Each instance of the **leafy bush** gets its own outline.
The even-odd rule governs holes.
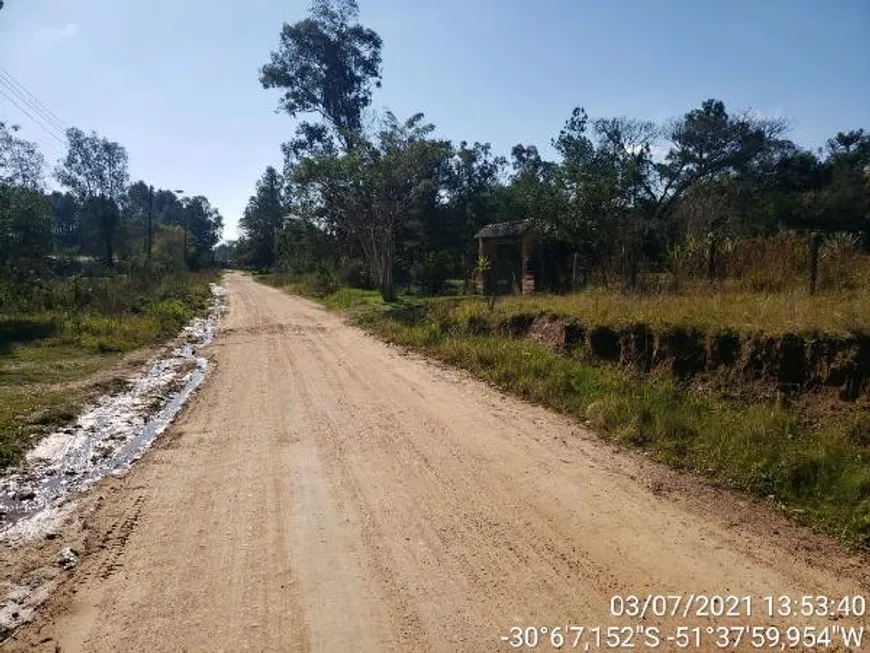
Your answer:
[[[341,286],[340,282],[335,272],[329,269],[322,268],[312,275],[311,286],[313,293],[317,296],[323,297],[331,294],[337,291]]]
[[[189,306],[187,306],[178,299],[167,299],[154,304],[149,312],[156,321],[161,335],[168,336],[178,332],[193,316],[194,312]]]

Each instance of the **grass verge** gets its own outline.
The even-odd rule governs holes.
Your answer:
[[[672,378],[635,375],[615,367],[599,366],[557,354],[531,342],[497,334],[477,335],[442,320],[444,300],[405,299],[386,307],[374,291],[346,290],[319,294],[302,287],[303,294],[320,299],[325,305],[351,312],[358,324],[384,339],[460,367],[509,392],[580,419],[607,440],[648,451],[652,458],[753,496],[769,499],[797,519],[851,544],[870,548],[870,415],[856,410],[820,426],[806,419],[796,407],[770,401],[736,401],[709,390],[695,389]],[[474,311],[479,300],[458,300],[465,311]],[[265,278],[275,286],[289,287],[282,279]]]
[[[92,309],[84,311],[66,310],[43,310],[31,312],[0,313],[0,469],[17,464],[28,450],[45,434],[75,419],[85,404],[105,388],[84,383],[89,377],[116,364],[123,355],[146,346],[157,344],[176,335],[187,322],[207,309],[212,299],[208,284],[217,280],[217,272],[201,272],[161,283],[141,298],[136,312],[128,311],[107,313]]]
[[[548,312],[582,319],[588,323],[618,327],[641,323],[651,327],[678,326],[706,331],[728,329],[738,332],[762,332],[770,335],[816,332],[832,334],[870,331],[870,294],[867,290],[855,291],[834,291],[810,296],[803,289],[776,293],[718,292],[699,287],[684,294],[626,294],[594,289],[567,295],[540,295],[498,298],[493,311],[498,316],[508,316],[523,312]],[[486,311],[482,302],[475,302],[472,310]]]

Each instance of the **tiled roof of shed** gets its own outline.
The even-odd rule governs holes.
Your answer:
[[[489,224],[482,228],[475,236],[475,238],[491,238],[514,237],[524,235],[532,226],[532,220],[523,220],[521,221],[505,222]]]

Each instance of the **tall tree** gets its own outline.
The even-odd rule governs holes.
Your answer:
[[[213,263],[214,253],[214,248],[220,241],[223,228],[223,219],[219,211],[202,195],[184,199],[185,227],[190,236],[186,246],[185,256],[192,268],[201,267]]]
[[[744,171],[770,147],[777,144],[786,127],[784,121],[759,119],[750,113],[730,115],[721,101],[711,99],[704,102],[700,108],[691,111],[672,125],[668,135],[672,145],[663,163],[654,167],[658,176],[656,189],[648,185],[645,189],[653,202],[656,216],[665,216],[693,185],[729,173]]]
[[[576,107],[553,143],[553,146],[561,156],[561,162],[555,173],[555,180],[562,203],[558,209],[543,217],[546,226],[552,227],[552,236],[569,243],[573,251],[571,281],[573,289],[577,284],[578,264],[591,265],[594,259],[600,258],[605,252],[603,246],[605,239],[601,237],[607,211],[604,199],[604,184],[606,180],[592,141],[587,133],[589,119],[583,107]]]
[[[16,125],[8,125],[0,120],[0,184],[26,187],[32,189],[37,189],[42,187],[45,162],[35,143],[17,137],[16,133],[20,128]]]
[[[38,268],[45,256],[52,252],[52,211],[50,201],[41,191],[21,186],[0,186],[0,271],[13,275],[19,275]]]
[[[50,197],[53,211],[54,224],[53,228],[55,240],[59,247],[67,250],[80,247],[79,205],[75,197],[68,192],[53,191]]]
[[[0,122],[0,267],[4,273],[13,275],[36,268],[42,260],[52,250],[52,215],[51,204],[42,191],[44,160],[35,144],[17,136],[18,127]]]
[[[115,247],[123,225],[119,204],[128,184],[127,151],[119,144],[100,136],[93,132],[89,135],[76,128],[67,130],[68,150],[66,157],[58,166],[55,173],[59,182],[73,193],[81,203],[86,232],[94,235],[101,243],[107,264],[111,265],[114,261]]]
[[[274,167],[268,166],[257,184],[255,195],[251,197],[240,222],[240,227],[248,242],[250,261],[255,267],[268,269],[275,265],[277,257],[276,245],[277,235],[283,224],[286,211],[285,201],[283,195],[283,180]]]
[[[396,297],[394,274],[396,251],[396,236],[423,204],[431,203],[439,192],[438,176],[450,154],[449,143],[431,139],[433,125],[423,122],[423,114],[417,114],[405,121],[399,121],[393,114],[388,113],[379,132],[370,140],[359,139],[350,153],[304,159],[296,172],[296,181],[301,185],[300,206],[310,215],[316,215],[335,232],[345,234],[359,243],[371,277],[377,284],[385,300],[392,301]]]
[[[359,11],[356,0],[314,0],[309,17],[292,25],[284,23],[279,49],[271,54],[271,61],[261,68],[260,81],[264,88],[278,88],[284,90],[279,107],[293,117],[303,114],[318,114],[348,150],[353,147],[356,135],[361,132],[363,111],[370,105],[373,88],[380,86],[382,39],[372,30],[358,24]],[[322,141],[330,137],[326,131],[311,123],[303,123],[299,129],[300,139]]]
[[[825,165],[830,177],[830,186],[827,192],[827,197],[821,202],[820,227],[829,231],[849,231],[862,233],[865,248],[870,250],[870,134],[862,129],[846,132],[841,132],[828,141],[828,158]]]
[[[467,282],[475,255],[476,247],[473,235],[484,225],[495,221],[501,177],[507,160],[492,155],[490,145],[475,142],[471,147],[464,141],[453,151],[444,185],[444,193],[447,203],[447,221],[439,231],[445,232],[442,236],[446,246],[458,253],[460,268]]]
[[[126,189],[128,181],[128,156],[124,147],[93,132],[89,135],[76,128],[71,128],[67,131],[68,147],[67,155],[57,168],[55,173],[59,182],[68,188],[81,199],[98,196],[118,202]]]

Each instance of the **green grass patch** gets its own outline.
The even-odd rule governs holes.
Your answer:
[[[292,293],[318,300],[331,309],[358,312],[386,306],[378,291],[339,286],[329,272],[301,275],[285,275],[278,273],[255,275],[257,280]]]
[[[160,281],[130,300],[123,309],[94,306],[84,310],[57,309],[10,313],[0,313],[0,469],[18,463],[22,456],[43,434],[75,418],[90,396],[74,383],[116,363],[121,355],[174,337],[187,322],[208,308],[212,300],[208,283],[218,280],[217,272],[204,272]]]

